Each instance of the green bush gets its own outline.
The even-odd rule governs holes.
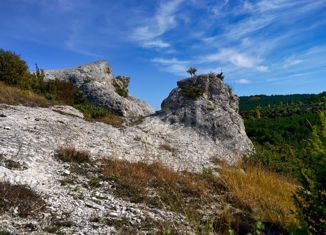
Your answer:
[[[88,185],[92,188],[97,188],[101,186],[101,179],[98,177],[92,176],[88,183]]]
[[[56,153],[56,157],[62,161],[65,162],[70,162],[85,163],[90,162],[90,160],[91,156],[90,156],[89,152],[85,151],[77,150],[73,147],[63,147],[59,149],[58,149]]]
[[[114,84],[115,90],[121,97],[123,97],[127,98],[129,96],[128,91],[129,90],[119,87],[121,86],[115,85]]]
[[[305,164],[305,168],[301,169],[302,176],[300,180],[303,188],[300,188],[295,196],[295,201],[297,205],[299,212],[298,216],[301,221],[302,228],[307,230],[307,234],[322,234],[326,229],[326,187],[325,183],[326,177],[326,111],[320,113],[321,126],[313,126],[310,138],[306,141],[306,145],[303,152],[305,156],[303,160]]]
[[[117,93],[122,97],[123,97],[127,98],[129,95],[128,86],[130,79],[129,77],[119,76],[117,76],[114,80],[113,78],[112,85],[113,85],[116,92]]]
[[[231,96],[232,92],[232,87],[230,85],[226,84],[225,84],[228,90],[228,92]]]
[[[95,119],[102,118],[110,114],[110,112],[106,109],[105,108],[93,105],[87,102],[86,103],[78,104],[74,106],[76,108],[82,112],[84,114],[86,118],[91,119]]]
[[[192,99],[196,99],[203,95],[205,91],[205,89],[204,88],[194,87],[181,87],[181,91],[184,96],[189,98]]]
[[[18,55],[13,52],[0,49],[0,80],[9,85],[19,85],[26,86],[26,81],[30,81],[31,77],[28,71],[28,67],[25,61],[22,60],[19,55]]]

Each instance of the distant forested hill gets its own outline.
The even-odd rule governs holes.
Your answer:
[[[291,116],[295,114],[299,115],[315,113],[326,109],[326,92],[318,94],[305,94],[283,95],[275,95],[269,96],[265,95],[245,96],[240,97],[240,113],[244,119],[268,117],[266,118],[280,117]]]
[[[289,104],[302,103],[309,104],[319,102],[323,99],[321,98],[326,95],[326,91],[322,93],[318,94],[303,94],[281,95],[273,95],[269,96],[265,95],[243,96],[240,97],[240,111],[245,111],[249,110],[254,109],[257,107],[271,106],[283,104]]]
[[[272,161],[281,156],[288,157],[294,152],[301,153],[303,144],[311,135],[314,126],[320,127],[322,122],[320,119],[320,113],[326,110],[326,92],[318,94],[306,94],[284,95],[276,95],[270,96],[262,95],[248,96],[240,97],[240,113],[244,120],[246,131],[251,140],[256,144],[258,149],[261,147],[265,150],[262,159],[268,155],[267,151],[273,155],[268,162]],[[281,161],[276,168],[284,173],[286,171],[290,169],[280,169],[286,165],[286,161]],[[289,162],[289,166],[292,174],[296,175],[300,173],[297,169],[293,169],[293,162]],[[298,160],[297,157],[293,160]]]

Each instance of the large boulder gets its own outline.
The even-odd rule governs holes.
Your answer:
[[[130,80],[128,77],[121,76],[113,77],[112,70],[106,61],[96,61],[96,62],[75,67],[70,69],[52,70],[45,70],[45,79],[57,79],[67,81],[72,83],[78,87],[92,104],[93,104],[105,107],[123,116],[130,117],[146,116],[154,113],[154,109],[144,102],[129,95],[128,92],[128,87]]]
[[[242,119],[238,112],[239,108],[239,98],[233,94],[231,90],[217,74],[213,74],[196,76],[177,82],[178,87],[172,90],[169,96],[163,101],[161,106],[162,110],[161,115],[162,120],[172,123],[177,123],[191,127],[201,134],[209,136],[215,141],[233,153],[233,160],[239,159],[244,155],[250,153],[253,149],[253,144],[247,136],[245,130],[244,124]]]

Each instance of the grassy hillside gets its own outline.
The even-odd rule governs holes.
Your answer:
[[[295,234],[321,234],[326,228],[326,207],[325,205],[326,199],[326,97],[326,92],[316,95],[263,96],[240,97],[240,112],[244,119],[247,134],[254,143],[256,148],[256,153],[245,159],[252,164],[257,165],[296,180],[303,187],[298,189],[294,197],[298,210],[297,217],[301,222],[300,229],[295,231]]]

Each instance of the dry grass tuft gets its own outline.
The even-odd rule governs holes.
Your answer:
[[[97,118],[95,120],[100,122],[104,122],[103,123],[111,125],[118,128],[123,127],[123,118],[122,120],[121,116],[116,115],[112,114],[109,114],[103,117]]]
[[[28,187],[24,185],[12,185],[7,182],[0,182],[0,214],[7,212],[13,213],[17,213],[21,217],[26,217],[34,215],[38,215],[40,211],[42,211],[45,207],[45,203],[42,198]]]
[[[90,162],[90,156],[89,152],[85,151],[77,150],[73,147],[62,147],[58,149],[56,153],[56,157],[65,162],[72,162],[83,163]]]
[[[295,211],[295,206],[293,200],[293,195],[296,189],[295,185],[282,176],[259,167],[248,165],[250,166],[244,166],[244,170],[234,167],[222,167],[221,172],[221,180],[236,199],[238,199],[240,203],[249,207],[254,218],[261,221],[271,223],[282,227],[287,226],[297,222],[296,221],[293,211]]]
[[[122,183],[127,184],[136,184],[140,186],[146,186],[155,187],[168,186],[173,188],[177,187],[179,191],[187,194],[196,195],[200,195],[204,193],[208,190],[208,184],[202,179],[193,174],[176,172],[164,166],[160,163],[147,164],[142,162],[132,163],[125,161],[107,161],[107,163],[103,169],[103,175],[110,178],[117,179]]]
[[[2,103],[10,105],[17,105],[19,104],[29,106],[37,106],[46,107],[48,106],[52,103],[43,96],[37,94],[31,91],[26,90],[22,90],[18,88],[9,86],[1,82],[0,83],[0,95],[1,93],[0,99],[0,103]]]
[[[210,187],[209,185],[202,176],[194,174],[177,172],[171,170],[159,163],[154,163],[149,165],[141,162],[135,163],[130,163],[126,161],[107,161],[102,170],[103,175],[107,178],[116,182],[115,195],[131,201],[135,203],[144,203],[157,208],[166,208],[170,210],[182,213],[191,219],[196,220],[198,216],[197,210],[201,207],[200,204],[202,199],[209,194]]]
[[[131,163],[126,161],[107,161],[107,163],[103,169],[103,175],[109,178],[117,180],[121,183],[125,185],[137,185],[143,187],[162,187],[166,186],[174,189],[186,194],[191,195],[201,195],[208,191],[208,185],[206,181],[197,176],[193,174],[185,173],[179,173],[172,170],[164,166],[160,163],[147,164],[140,162],[135,163]]]
[[[135,203],[145,203],[152,207],[165,209],[183,214],[191,224],[198,234],[209,234],[209,231],[221,231],[225,229],[227,225],[224,221],[218,221],[214,219],[218,217],[220,211],[210,209],[215,205],[220,205],[222,200],[222,195],[225,188],[221,185],[216,177],[212,174],[206,173],[200,174],[185,172],[176,172],[166,167],[160,163],[147,164],[140,162],[134,163],[130,163],[126,161],[120,161],[102,160],[102,173],[105,179],[115,182],[115,189],[114,193],[116,196]],[[171,225],[171,229],[175,228]],[[207,214],[208,210],[211,211]]]

